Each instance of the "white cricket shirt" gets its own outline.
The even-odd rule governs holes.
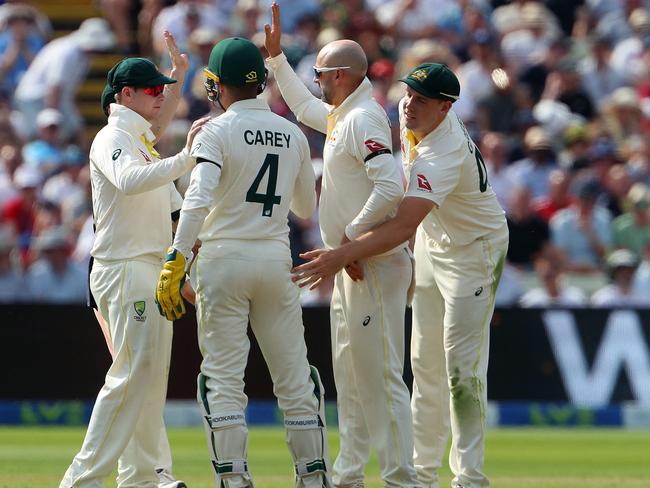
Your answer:
[[[204,246],[215,240],[226,239],[249,240],[271,240],[280,242],[289,250],[288,214],[290,209],[303,218],[311,217],[316,205],[315,180],[307,139],[298,126],[273,113],[266,102],[259,98],[234,102],[224,114],[209,121],[195,138],[191,152],[198,162],[192,173],[190,183],[185,195],[173,248],[188,256],[198,234]]]
[[[96,233],[91,255],[100,260],[123,260],[145,256],[164,257],[172,237],[171,212],[180,209],[181,199],[172,182],[194,165],[194,158],[184,151],[172,157],[160,160],[148,150],[143,139],[153,142],[154,136],[150,130],[151,124],[139,114],[122,105],[111,104],[108,124],[98,132],[90,148],[90,163],[93,211]]]
[[[395,215],[397,206],[403,195],[403,186],[399,169],[391,153],[392,144],[389,121],[385,111],[372,97],[372,85],[366,77],[360,85],[342,104],[335,108],[314,97],[290,67],[283,53],[275,57],[267,59],[267,63],[273,70],[283,97],[298,119],[307,125],[327,135],[323,155],[324,167],[319,212],[319,220],[323,241],[328,248],[338,247],[345,233],[349,239],[353,239]],[[405,246],[400,245],[388,253],[400,250]]]
[[[417,144],[410,130],[405,125],[402,100],[399,105],[401,132],[402,155],[405,172],[409,181],[405,196],[423,198],[433,201],[437,208],[432,209],[421,224],[427,235],[443,249],[466,245],[506,225],[505,214],[489,184],[487,172],[482,156],[457,115],[451,110],[440,125]]]

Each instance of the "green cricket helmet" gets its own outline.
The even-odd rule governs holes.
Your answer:
[[[218,94],[216,83],[234,87],[257,86],[261,88],[260,94],[265,85],[267,74],[262,56],[257,46],[248,40],[242,38],[234,37],[225,39],[216,44],[212,50],[208,64],[204,71],[207,78],[205,84],[209,99],[216,102]]]

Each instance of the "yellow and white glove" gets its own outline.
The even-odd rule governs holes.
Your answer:
[[[160,274],[156,290],[156,301],[161,315],[172,321],[178,319],[184,315],[186,311],[181,292],[182,287],[185,281],[185,257],[173,247],[169,247],[166,254],[165,262]]]

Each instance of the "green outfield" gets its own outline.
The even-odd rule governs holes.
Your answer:
[[[492,480],[492,487],[579,488],[615,488],[650,487],[650,432],[601,429],[496,429],[488,432],[486,469]],[[55,488],[81,442],[84,432],[82,428],[6,428],[0,428],[0,488]],[[293,486],[290,459],[284,444],[284,432],[280,429],[253,428],[250,433],[249,460],[257,488],[289,488]],[[188,483],[189,488],[212,488],[214,485],[202,431],[198,429],[168,429],[175,460],[175,472]],[[377,488],[381,486],[377,464],[373,458],[367,470],[367,488]],[[338,437],[334,431],[330,437],[333,454],[337,451]],[[442,487],[449,487],[450,473],[444,470]],[[115,486],[112,480],[105,486]]]

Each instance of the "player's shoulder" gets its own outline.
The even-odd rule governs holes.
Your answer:
[[[465,148],[472,153],[475,151],[475,145],[467,129],[461,119],[451,110],[443,123],[442,131],[437,139],[438,143],[447,147],[451,151],[461,150]]]
[[[97,133],[91,145],[91,152],[94,152],[106,150],[112,150],[116,148],[124,149],[130,147],[133,143],[133,136],[126,131],[118,127],[111,125],[106,125]]]

